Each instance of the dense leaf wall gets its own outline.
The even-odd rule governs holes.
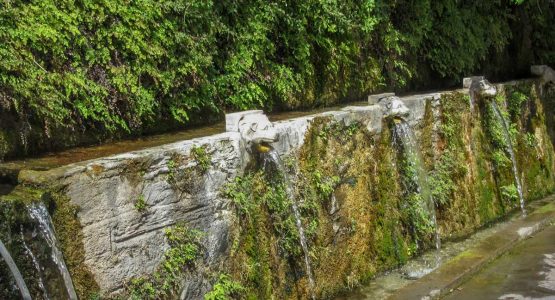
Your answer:
[[[524,74],[531,63],[553,63],[555,59],[555,34],[552,29],[555,18],[555,2],[546,0],[513,1],[507,0],[479,1],[442,0],[395,1],[375,0],[356,1],[318,0],[241,0],[237,1],[151,0],[124,1],[120,0],[3,0],[0,4],[0,158],[157,131],[162,131],[217,119],[226,111],[252,108],[283,109],[318,106],[355,98],[373,91],[395,88],[428,88],[455,82],[474,71],[485,72],[499,78]]]

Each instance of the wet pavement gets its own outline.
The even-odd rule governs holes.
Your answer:
[[[484,229],[461,241],[444,243],[439,251],[434,250],[424,253],[422,256],[415,258],[399,269],[393,270],[374,279],[366,286],[356,290],[351,293],[336,298],[336,300],[362,300],[385,299],[393,295],[398,290],[410,284],[433,271],[444,262],[448,261],[472,246],[498,233],[506,228],[509,222],[503,222]]]
[[[555,225],[552,225],[521,243],[507,253],[496,260],[450,294],[443,298],[451,300],[474,299],[501,299],[505,300],[512,299],[555,299]]]
[[[528,204],[527,209],[530,213],[525,217],[517,210],[503,221],[482,229],[463,240],[445,242],[439,251],[433,250],[413,259],[403,266],[399,268],[380,275],[370,281],[367,285],[335,298],[337,300],[353,299],[357,300],[368,299],[425,299],[436,298],[441,295],[445,295],[453,288],[458,286],[467,279],[478,273],[497,257],[512,250],[513,246],[528,242],[529,235],[539,235],[539,231],[549,226],[550,230],[555,231],[550,223],[555,221],[555,194]],[[552,254],[555,261],[555,233],[541,240],[549,251],[540,252],[544,254]],[[498,299],[489,295],[471,294],[454,299]],[[551,277],[555,280],[555,270]],[[526,298],[505,298],[509,299],[528,299]],[[555,300],[554,298],[541,298]]]

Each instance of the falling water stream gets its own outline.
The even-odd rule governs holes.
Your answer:
[[[78,299],[74,288],[70,274],[65,264],[62,253],[59,249],[57,240],[53,228],[52,222],[49,214],[44,204],[40,203],[38,204],[34,204],[29,207],[29,211],[31,218],[35,220],[38,224],[43,237],[51,250],[51,258],[56,265],[61,275],[67,292],[70,299],[74,300]]]
[[[392,142],[394,147],[404,159],[407,166],[405,173],[406,178],[403,183],[404,194],[408,194],[415,193],[419,195],[422,200],[421,204],[428,215],[432,224],[434,231],[434,240],[436,249],[440,249],[441,243],[437,226],[436,214],[435,209],[435,205],[429,189],[424,168],[422,165],[422,160],[419,153],[414,135],[410,127],[406,121],[399,119],[394,119],[393,134],[393,138]]]
[[[0,254],[3,259],[7,264],[10,271],[14,277],[17,286],[20,292],[23,299],[28,300],[32,300],[31,296],[22,276],[13,259],[4,244],[0,240]]]
[[[21,240],[25,250],[26,254],[31,257],[32,262],[34,267],[37,271],[38,283],[39,288],[41,291],[45,300],[49,300],[50,299],[46,286],[45,286],[41,268],[41,266],[37,258],[27,244],[24,237],[23,228],[21,228]]]
[[[424,221],[429,222],[433,229],[435,248],[435,253],[432,257],[432,260],[427,262],[422,266],[417,266],[413,268],[406,266],[404,273],[407,278],[414,279],[422,277],[436,269],[441,263],[441,254],[440,252],[441,244],[436,217],[435,206],[427,181],[426,173],[418,149],[414,135],[408,123],[402,119],[396,118],[393,121],[393,136],[392,143],[404,165],[402,185],[405,197],[411,197],[411,195],[418,195],[417,199],[419,200],[415,209],[418,211],[422,209],[426,214]],[[413,234],[418,235],[416,227],[413,223]],[[419,243],[417,237],[417,247],[420,247]],[[406,203],[403,205],[410,205]]]
[[[299,209],[295,199],[291,180],[289,179],[288,174],[285,169],[284,165],[278,153],[273,148],[271,150],[264,154],[263,162],[265,170],[268,163],[272,163],[278,170],[282,175],[285,183],[286,191],[288,197],[292,202],[292,209],[295,219],[296,226],[299,233],[300,241],[301,246],[304,254],[304,259],[308,281],[309,288],[311,295],[312,299],[315,299],[314,291],[315,283],[312,272],[310,257],[308,246],[304,230],[302,223]]]
[[[496,116],[502,125],[504,137],[506,141],[507,145],[507,150],[509,154],[512,164],[512,168],[515,184],[517,188],[520,203],[520,207],[523,215],[526,215],[525,202],[523,195],[521,183],[518,173],[517,162],[515,157],[514,150],[509,132],[508,126],[506,120],[502,115],[500,110],[495,100],[491,101],[493,110]]]

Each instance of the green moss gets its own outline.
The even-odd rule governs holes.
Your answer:
[[[420,236],[431,235],[427,223],[417,221],[427,219],[420,206],[411,204],[423,202],[418,193],[404,193],[403,187],[419,168],[412,162],[416,159],[407,154],[398,155],[392,145],[392,130],[385,122],[380,136],[369,133],[359,124],[345,124],[330,117],[314,118],[305,136],[304,143],[296,157],[284,160],[288,174],[294,184],[294,199],[288,199],[282,176],[271,176],[259,170],[250,170],[227,187],[225,194],[232,199],[239,216],[231,254],[230,278],[246,287],[243,296],[250,298],[274,298],[287,299],[305,297],[307,289],[306,274],[296,228],[290,212],[291,201],[298,203],[308,240],[317,296],[325,298],[363,283],[381,272],[397,267],[423,250]],[[434,124],[430,103],[427,104],[421,135],[421,146],[433,198],[439,205],[438,220],[443,238],[466,236],[482,226],[499,219],[516,207],[514,181],[502,126],[487,101],[497,101],[506,120],[510,121],[510,134],[529,199],[543,195],[553,188],[554,159],[552,146],[542,119],[542,107],[533,92],[526,92],[519,87],[518,94],[512,95],[510,89],[495,99],[476,99],[477,109],[471,112],[468,106],[468,96],[461,93],[450,93],[442,96],[440,110],[440,124]],[[435,127],[440,140],[435,142]],[[414,228],[420,233],[415,237]]]
[[[269,207],[262,201],[270,196],[266,194],[267,188],[267,183],[262,173],[256,172],[237,179],[227,187],[225,193],[233,202],[238,212],[241,221],[235,236],[234,246],[231,255],[232,259],[231,276],[245,288],[243,295],[250,299],[266,299],[284,292],[280,288],[279,278],[284,279],[285,275],[282,268],[276,261],[276,250],[289,256],[291,255],[291,247],[295,247],[295,241],[285,238],[288,234],[282,230],[296,230],[292,225],[285,227],[269,221],[273,219]],[[280,214],[275,216],[281,220]],[[297,254],[301,250],[295,250]],[[283,224],[283,220],[278,222]]]
[[[422,121],[422,127],[420,139],[420,143],[422,150],[422,157],[424,161],[424,164],[427,170],[431,169],[434,163],[436,144],[435,146],[433,142],[434,134],[434,118],[432,104],[433,99],[426,99],[425,110],[424,117]]]
[[[55,227],[57,237],[67,266],[72,277],[76,292],[81,299],[89,299],[99,292],[99,287],[85,262],[85,252],[83,242],[83,238],[82,227],[78,219],[78,207],[72,204],[69,198],[60,191],[52,191],[51,196],[56,206],[52,215],[52,220]]]
[[[2,161],[5,156],[10,150],[10,143],[9,143],[7,135],[5,134],[3,130],[0,130],[0,161]]]
[[[533,212],[539,214],[555,212],[555,205],[554,203],[550,203],[546,205],[545,205],[538,209]]]

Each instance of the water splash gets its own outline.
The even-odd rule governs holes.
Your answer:
[[[78,299],[74,289],[71,277],[64,261],[63,256],[58,247],[58,242],[55,235],[52,222],[49,214],[44,204],[40,203],[38,204],[34,204],[29,207],[29,213],[32,219],[34,219],[38,224],[42,235],[51,250],[51,258],[56,265],[63,279],[66,290],[70,299],[74,300]]]
[[[277,168],[278,172],[282,174],[285,184],[287,196],[292,202],[292,209],[295,219],[295,223],[299,234],[301,247],[303,251],[306,270],[308,279],[309,291],[313,300],[315,297],[314,293],[315,283],[312,271],[309,251],[303,225],[302,224],[301,215],[296,200],[292,183],[286,171],[283,163],[278,153],[274,149],[270,149],[269,151],[263,154],[263,166],[265,170],[268,170],[268,166],[271,164]]]
[[[23,299],[28,300],[32,299],[30,295],[29,291],[21,274],[9,252],[0,239],[0,254],[5,262],[6,262],[16,282],[16,284],[20,292]]]
[[[434,202],[429,189],[424,168],[422,164],[422,160],[416,143],[416,139],[411,128],[405,120],[395,118],[393,121],[393,138],[392,140],[393,146],[397,151],[399,156],[404,164],[403,177],[402,184],[405,197],[410,197],[412,194],[418,196],[420,200],[416,209],[423,209],[430,224],[433,227],[435,247],[438,251],[441,247],[441,242],[438,229]],[[414,227],[412,231],[417,231]]]
[[[495,100],[494,99],[491,103],[494,112],[496,116],[502,125],[504,137],[507,145],[506,149],[509,154],[512,164],[512,168],[515,184],[517,188],[520,203],[520,207],[523,215],[526,215],[525,202],[523,195],[521,183],[518,172],[517,162],[515,156],[514,149],[512,143],[511,137],[510,137],[508,125],[499,108]]]

